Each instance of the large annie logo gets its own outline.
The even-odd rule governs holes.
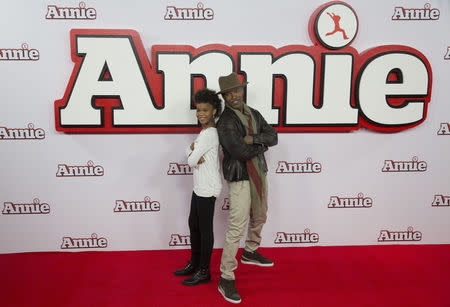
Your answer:
[[[358,33],[359,21],[354,10],[347,3],[334,1],[319,7],[311,16],[308,29],[315,46],[304,46],[297,43],[279,48],[268,46],[252,46],[212,44],[196,48],[184,45],[154,45],[151,49],[151,62],[138,33],[132,30],[73,29],[70,33],[71,55],[75,65],[63,97],[54,103],[56,130],[75,133],[122,132],[192,132],[199,129],[191,97],[195,90],[206,85],[214,89],[219,89],[218,78],[234,71],[249,82],[245,93],[247,104],[259,110],[266,120],[280,132],[317,131],[348,131],[358,129],[362,126],[380,131],[400,131],[420,124],[425,120],[431,95],[432,70],[428,60],[421,52],[411,47],[400,45],[387,45],[372,48],[361,53],[350,46]]]

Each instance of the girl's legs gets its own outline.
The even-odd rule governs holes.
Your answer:
[[[190,229],[191,253],[191,263],[194,267],[198,268],[200,263],[201,253],[200,249],[201,243],[201,237],[199,223],[199,214],[198,201],[199,197],[193,192],[192,194],[190,212],[188,220],[189,229]]]
[[[198,212],[197,210],[199,224],[200,240],[200,269],[209,269],[210,265],[211,256],[214,244],[213,223],[215,202],[216,198],[214,197],[198,197],[197,195],[198,199],[197,203],[198,207]]]

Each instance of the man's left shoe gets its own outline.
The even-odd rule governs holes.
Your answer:
[[[274,262],[267,258],[266,258],[256,251],[252,252],[249,252],[244,249],[242,254],[241,261],[242,263],[247,264],[251,264],[266,267],[270,267],[274,265]]]
[[[210,282],[211,278],[210,274],[209,269],[199,269],[190,277],[183,280],[182,283],[182,284],[186,285],[191,286],[197,285],[201,283],[206,283]]]

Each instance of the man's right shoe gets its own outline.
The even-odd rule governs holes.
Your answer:
[[[219,284],[218,288],[218,291],[223,295],[224,299],[232,303],[236,303],[236,304],[241,302],[241,298],[235,286],[235,281],[233,280],[228,280],[221,277],[220,278]]]
[[[188,262],[184,268],[183,269],[175,270],[173,273],[177,276],[186,276],[192,274],[195,270],[196,272],[196,268],[189,260]]]

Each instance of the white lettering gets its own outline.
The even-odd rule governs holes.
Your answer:
[[[423,172],[427,170],[427,163],[424,161],[419,161],[418,162],[417,157],[413,157],[413,161],[399,161],[385,160],[383,165],[382,172]]]
[[[274,242],[275,244],[294,243],[318,243],[319,241],[319,235],[316,233],[311,233],[307,230],[306,229],[304,233],[293,233],[277,232],[276,237]]]
[[[362,193],[361,193],[355,198],[342,198],[335,196],[331,196],[328,205],[329,208],[368,208],[372,207],[373,203],[373,200],[369,197],[364,197]]]
[[[80,4],[80,7],[59,7],[52,5],[48,5],[47,8],[46,19],[76,19],[81,20],[92,19],[96,19],[96,10],[92,8],[86,8]]]
[[[406,97],[411,96],[422,97],[428,95],[428,72],[426,67],[420,58],[415,55],[395,52],[392,52],[372,58],[362,70],[357,95],[361,111],[372,121],[385,126],[394,126],[417,122],[424,118],[425,102],[423,98],[412,99]],[[402,82],[390,83],[386,82],[386,76],[395,68],[402,72],[403,78]],[[388,103],[388,97],[404,97],[404,105],[393,107]]]
[[[114,209],[114,212],[149,212],[160,211],[160,203],[157,201],[150,201],[148,200],[144,201],[140,201],[128,202],[121,200],[116,200],[116,205]]]
[[[440,126],[440,128],[437,133],[439,135],[450,135],[450,124],[448,123],[441,123]],[[0,131],[1,133],[1,129]]]
[[[435,20],[439,19],[440,13],[439,9],[431,9],[430,3],[426,3],[423,9],[417,8],[411,8],[395,7],[394,11],[394,15],[392,16],[392,20]]]
[[[167,173],[169,175],[192,175],[193,173],[193,169],[187,164],[169,163],[169,169]]]
[[[89,161],[87,166],[69,166],[65,164],[58,164],[58,167],[56,175],[58,177],[83,176],[102,176],[104,175],[104,171],[103,167],[98,165],[96,166],[95,167],[91,161]]]
[[[439,195],[435,195],[434,198],[433,203],[432,201],[432,206],[437,207],[443,207],[450,206],[450,196]]]
[[[277,166],[276,173],[320,173],[321,171],[321,164],[317,162],[311,162],[313,161],[309,158],[308,158],[306,163],[291,163],[284,161],[279,161]]]
[[[378,239],[379,242],[400,241],[420,241],[422,238],[422,233],[419,231],[413,231],[412,227],[409,227],[407,231],[395,231],[381,230]]]
[[[106,248],[107,246],[107,239],[105,238],[98,238],[96,234],[92,234],[90,238],[79,238],[63,237],[61,247],[61,249],[68,249],[89,248]]]
[[[169,246],[186,246],[191,244],[190,241],[190,236],[184,236],[177,234],[172,234],[171,237],[169,244]]]
[[[214,13],[213,9],[208,8],[204,9],[202,3],[198,3],[197,8],[178,8],[174,6],[166,6],[166,13],[164,17],[165,20],[209,20],[213,19]]]

